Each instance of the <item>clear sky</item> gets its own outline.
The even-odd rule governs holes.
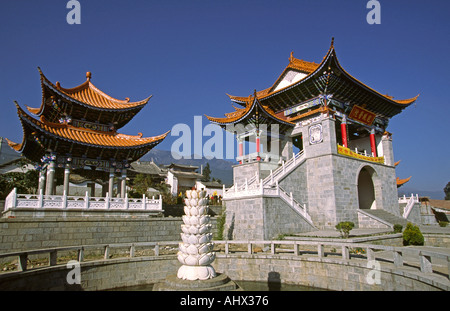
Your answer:
[[[318,62],[325,56],[333,36],[339,62],[350,74],[379,92],[402,99],[421,94],[417,102],[392,119],[387,130],[393,133],[395,160],[403,160],[396,170],[400,178],[413,176],[407,187],[441,191],[450,179],[449,102],[450,2],[441,0],[381,0],[381,25],[369,25],[366,20],[368,0],[305,0],[287,1],[203,0],[163,1],[141,0],[81,0],[81,24],[69,25],[65,19],[69,11],[66,0],[0,0],[0,135],[17,142],[22,142],[22,131],[13,101],[17,100],[21,106],[38,107],[41,103],[41,90],[37,66],[53,82],[59,81],[63,87],[74,87],[85,81],[85,72],[92,72],[92,82],[99,88],[115,98],[137,100],[153,95],[148,105],[120,132],[135,135],[140,131],[146,136],[158,135],[172,129],[175,124],[182,123],[192,126],[194,117],[206,114],[219,117],[233,109],[226,93],[242,96],[271,86],[288,63],[289,54],[292,50],[296,58]],[[169,136],[157,148],[168,150],[178,137]],[[203,117],[203,127],[209,123]]]

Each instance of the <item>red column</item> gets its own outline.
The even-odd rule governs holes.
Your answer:
[[[242,157],[243,155],[243,143],[242,139],[237,140],[239,141],[239,157]],[[240,159],[239,164],[241,164],[244,162],[241,160]]]
[[[259,157],[260,147],[260,138],[258,134],[256,137],[256,152],[258,153],[257,157],[257,161],[260,161],[261,159],[260,155]]]
[[[341,126],[342,144],[342,145],[347,148],[348,147],[347,136],[347,127],[345,114],[342,120]]]
[[[375,131],[373,128],[370,133],[370,140],[371,150],[374,157],[377,157],[377,153],[375,137]]]

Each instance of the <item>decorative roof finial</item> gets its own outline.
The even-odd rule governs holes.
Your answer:
[[[331,46],[332,47],[334,47],[334,37],[332,37]]]
[[[293,53],[293,51],[291,51],[289,61],[292,62],[293,62],[294,58]]]
[[[86,77],[89,82],[90,80],[92,75],[91,72],[86,72]]]

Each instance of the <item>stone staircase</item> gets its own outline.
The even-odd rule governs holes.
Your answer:
[[[378,209],[367,209],[361,210],[360,211],[362,212],[370,215],[377,219],[377,218],[381,220],[385,223],[390,225],[391,227],[396,224],[402,225],[404,229],[405,228],[407,223],[412,221],[410,221],[400,216],[397,216],[384,210]]]

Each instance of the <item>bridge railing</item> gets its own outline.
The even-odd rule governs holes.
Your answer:
[[[339,242],[309,241],[269,240],[228,240],[226,241],[214,241],[216,253],[228,256],[245,254],[257,256],[260,254],[264,256],[270,255],[301,256],[305,254],[318,257],[320,259],[330,256],[337,256],[344,260],[380,260],[393,263],[395,267],[400,268],[405,265],[405,254],[410,261],[411,256],[417,260],[419,271],[429,274],[443,273],[434,270],[432,264],[438,260],[448,263],[446,275],[450,280],[450,254],[411,248],[366,244]],[[8,273],[18,273],[29,270],[30,257],[34,255],[46,255],[48,259],[48,266],[56,266],[58,262],[58,255],[76,252],[75,260],[81,262],[86,261],[85,252],[97,253],[97,257],[91,257],[91,260],[103,260],[107,261],[116,258],[147,256],[175,255],[177,251],[178,241],[165,241],[160,242],[125,243],[115,244],[105,244],[74,246],[14,252],[0,254],[0,261],[11,258],[17,258],[17,266],[15,270]],[[376,256],[379,251],[388,252],[388,256]],[[136,249],[141,249],[143,256],[137,253]],[[409,268],[415,263],[407,262]],[[114,250],[115,256],[111,256]],[[385,258],[390,257],[394,259]]]

